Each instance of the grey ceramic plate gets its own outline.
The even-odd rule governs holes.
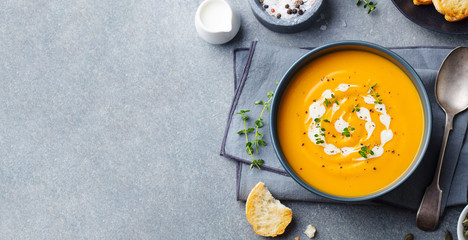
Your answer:
[[[310,27],[312,24],[318,17],[322,9],[324,4],[324,0],[314,0],[315,2],[312,7],[306,10],[303,15],[298,15],[295,17],[288,19],[277,18],[267,13],[262,4],[257,0],[248,0],[254,15],[257,19],[262,24],[269,29],[276,32],[287,33],[293,33],[302,31]]]

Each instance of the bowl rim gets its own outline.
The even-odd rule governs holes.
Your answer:
[[[385,194],[391,191],[407,180],[417,168],[422,160],[425,153],[428,147],[431,134],[432,122],[432,113],[429,98],[425,88],[417,72],[412,68],[410,64],[401,57],[392,51],[379,45],[365,41],[353,40],[345,40],[326,44],[313,49],[301,57],[295,62],[292,65],[281,78],[275,91],[271,106],[271,113],[269,114],[270,126],[270,138],[277,157],[283,167],[290,176],[303,187],[313,193],[334,200],[346,202],[354,202],[370,200]],[[309,62],[324,55],[314,56],[325,50],[333,50],[333,48],[340,48],[348,46],[350,49],[339,49],[335,51],[350,50],[357,50],[366,51],[361,48],[373,49],[373,53],[386,58],[395,64],[397,63],[401,64],[400,68],[406,73],[415,86],[420,97],[425,119],[425,124],[420,148],[411,165],[403,174],[388,186],[378,191],[368,195],[356,197],[344,197],[331,195],[318,190],[304,182],[289,166],[286,159],[279,146],[279,139],[277,135],[276,127],[277,123],[276,118],[276,114],[284,91],[294,75]],[[382,55],[377,54],[382,53]]]
[[[463,227],[462,223],[465,218],[468,217],[468,205],[466,205],[462,211],[458,219],[457,228],[457,236],[459,240],[461,240],[465,239],[463,235]]]

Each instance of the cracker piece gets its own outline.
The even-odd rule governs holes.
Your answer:
[[[413,0],[414,5],[427,5],[432,4],[432,0]]]
[[[292,210],[282,204],[272,196],[268,189],[265,187],[263,182],[259,182],[251,191],[246,202],[246,216],[248,221],[252,226],[255,232],[261,236],[274,237],[278,235],[283,234],[286,228],[292,220]]]
[[[433,4],[435,8],[440,14],[445,15],[445,11],[442,7],[442,4],[436,0],[434,0],[433,3]]]
[[[438,12],[445,15],[445,19],[448,21],[453,22],[461,20],[467,17],[468,17],[468,0],[433,0],[434,7],[435,7]]]

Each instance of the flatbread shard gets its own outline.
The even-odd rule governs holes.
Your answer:
[[[251,191],[246,202],[246,216],[248,221],[252,226],[255,232],[261,236],[272,237],[283,234],[286,228],[292,220],[292,210],[282,204],[272,196],[268,189],[265,187],[263,182],[259,182]]]
[[[414,5],[427,5],[432,4],[432,0],[413,0]]]
[[[438,12],[444,15],[446,20],[452,22],[458,21],[468,17],[468,0],[433,0],[433,2],[434,6]]]

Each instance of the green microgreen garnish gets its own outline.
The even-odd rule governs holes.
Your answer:
[[[334,102],[338,105],[339,105],[339,103],[334,94],[331,94],[331,97],[334,98]]]
[[[372,1],[362,0],[357,0],[356,5],[359,6],[363,1],[364,3],[363,7],[365,8],[369,7],[368,12],[369,15],[374,9],[375,11],[377,3]]]
[[[237,132],[239,134],[245,134],[246,142],[245,148],[246,152],[246,153],[250,155],[252,159],[252,164],[251,162],[250,168],[253,168],[255,165],[258,169],[262,169],[259,167],[265,162],[261,159],[255,160],[253,156],[254,151],[253,147],[253,143],[249,141],[248,137],[248,133],[253,132],[256,130],[253,128],[247,128],[247,120],[250,118],[245,114],[251,111],[249,110],[241,110],[235,114],[240,114],[244,124],[244,129]]]
[[[257,160],[253,160],[250,166],[250,170],[251,169],[255,166],[259,169],[261,169],[260,166],[263,165],[264,161],[263,159],[259,159]]]
[[[366,146],[362,146],[364,147],[361,147],[361,151],[360,149],[358,153],[363,157],[367,159],[368,158],[368,154],[373,155],[374,155],[374,152]]]
[[[273,91],[271,91],[267,93],[268,101],[264,102],[260,100],[255,102],[256,105],[263,105],[263,108],[260,114],[258,119],[255,122],[255,136],[254,140],[255,146],[255,150],[258,154],[258,146],[266,146],[266,142],[262,140],[263,135],[260,131],[259,133],[259,128],[263,128],[264,124],[262,117],[265,110],[266,109],[269,113],[270,107],[270,103],[273,97]]]
[[[241,110],[235,114],[240,114],[244,124],[244,128],[236,133],[241,134],[245,134],[246,141],[245,150],[246,148],[246,153],[250,155],[252,159],[251,163],[250,168],[256,167],[261,170],[260,166],[264,164],[264,159],[255,159],[253,155],[255,152],[258,153],[258,146],[267,146],[266,142],[262,139],[264,135],[258,130],[265,125],[262,118],[263,114],[265,110],[270,111],[270,103],[273,97],[273,91],[267,92],[268,101],[264,102],[260,100],[254,102],[255,105],[262,105],[263,107],[258,119],[254,122],[255,128],[247,128],[247,121],[249,118],[247,114],[251,110]],[[255,137],[253,141],[249,141],[248,133],[255,132]]]
[[[330,123],[330,121],[326,119],[324,119],[323,122]]]
[[[327,108],[330,104],[331,105],[332,102],[337,103],[335,104],[339,105],[339,103],[334,94],[331,94],[331,100],[333,101],[328,100],[330,99],[325,98],[324,102]]]
[[[325,142],[321,137],[321,136],[325,136],[325,131],[327,130],[319,125],[315,126],[318,128],[319,128],[319,134],[314,134],[315,140],[317,145],[320,144],[326,143]]]
[[[371,93],[371,97],[372,96],[376,98],[377,98],[377,100],[373,102],[376,104],[382,104],[382,99],[380,99],[380,95],[376,93],[375,88],[377,85],[378,84],[373,84],[375,85],[372,85],[369,89],[367,93]]]
[[[247,128],[246,124],[246,120],[247,120],[250,118],[245,114],[251,111],[249,110],[239,110],[241,111],[235,114],[241,114],[241,118],[244,122],[244,129],[237,132],[239,134],[245,134],[251,132],[255,131],[254,130],[253,128]]]
[[[354,127],[350,127],[348,128],[344,128],[342,134],[342,135],[346,137],[350,137],[351,135],[351,131],[354,131],[355,129]]]
[[[327,98],[325,98],[325,101],[324,101],[327,108],[329,106],[330,102]]]
[[[353,107],[352,112],[359,112],[360,111],[359,104],[357,104]]]
[[[372,85],[367,92],[368,93],[373,93],[374,92],[374,88],[377,86],[377,82],[376,84]]]

